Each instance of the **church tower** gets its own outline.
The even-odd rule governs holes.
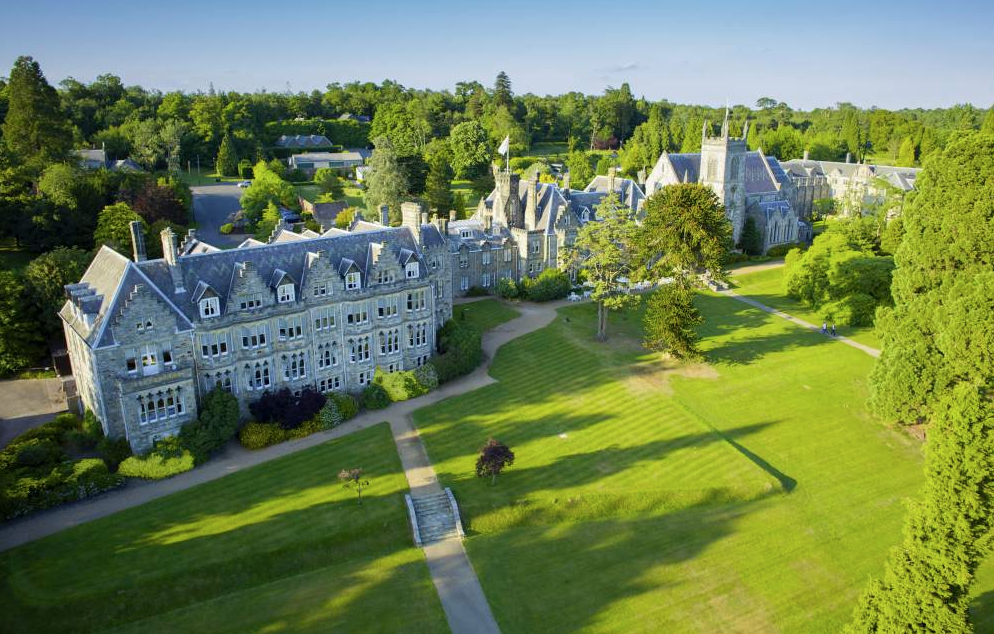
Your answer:
[[[742,137],[729,137],[729,112],[727,108],[719,137],[709,137],[709,125],[706,121],[702,132],[702,140],[700,174],[699,182],[710,186],[724,205],[726,210],[726,214],[732,225],[734,243],[738,243],[744,225],[746,204],[745,179],[746,138],[748,131],[748,122],[744,125]]]
[[[507,227],[524,227],[524,221],[519,192],[520,177],[515,173],[509,170],[502,170],[495,166],[494,171],[496,191],[493,207],[494,220],[495,224],[502,223]]]

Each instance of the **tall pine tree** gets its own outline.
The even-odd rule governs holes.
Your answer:
[[[21,56],[16,61],[12,69],[7,89],[9,101],[7,114],[2,126],[3,140],[9,150],[18,160],[27,165],[37,174],[49,163],[66,159],[72,147],[72,133],[67,119],[62,112],[58,93],[46,80],[38,63],[30,57]]]
[[[225,134],[220,145],[216,161],[216,172],[221,175],[229,177],[238,176],[238,164],[239,160],[235,146],[230,134]]]

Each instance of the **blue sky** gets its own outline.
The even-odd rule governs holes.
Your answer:
[[[18,54],[34,55],[53,84],[70,75],[85,82],[106,71],[120,76],[125,83],[168,90],[204,91],[211,81],[218,90],[311,90],[338,81],[394,79],[409,87],[451,88],[457,81],[476,79],[489,86],[498,70],[508,71],[516,93],[554,94],[574,90],[594,94],[627,81],[636,95],[685,103],[754,103],[760,96],[771,96],[798,108],[830,106],[840,101],[885,108],[946,106],[966,102],[985,108],[994,103],[994,2],[886,2],[775,2],[712,0],[704,2],[520,2],[516,0],[414,3],[394,1],[292,3],[245,1],[98,2],[15,2],[0,11],[0,69],[8,69]]]

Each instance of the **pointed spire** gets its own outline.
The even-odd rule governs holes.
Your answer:
[[[749,125],[749,121],[747,117],[746,119],[743,126],[742,137],[743,140],[747,140],[748,134]]]
[[[729,131],[729,106],[726,99],[726,106],[723,124],[721,134],[723,139],[727,139]]]

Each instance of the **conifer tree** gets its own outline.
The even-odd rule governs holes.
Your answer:
[[[905,137],[900,146],[899,150],[897,163],[899,166],[910,167],[914,166],[915,162],[915,145],[911,137]]]
[[[21,56],[16,61],[12,69],[7,89],[9,102],[6,117],[2,125],[3,141],[14,156],[38,173],[46,164],[64,159],[72,148],[72,136],[69,124],[61,109],[58,93],[46,80],[38,63],[30,57]]]
[[[220,145],[216,161],[216,170],[218,174],[228,177],[238,176],[238,158],[237,151],[231,138],[230,134],[225,134]]]
[[[375,149],[369,163],[369,175],[367,179],[366,204],[369,209],[375,209],[382,204],[387,204],[390,208],[392,222],[399,222],[400,204],[403,198],[408,192],[408,183],[406,175],[400,165],[397,154],[391,142],[386,137],[382,136],[374,140]]]
[[[994,310],[994,245],[990,239],[994,226],[994,136],[977,134],[963,137],[946,149],[940,160],[929,161],[918,182],[918,190],[902,217],[905,234],[897,253],[892,288],[896,307],[879,312],[878,331],[883,341],[883,351],[871,374],[871,406],[882,416],[907,422],[929,422],[924,496],[909,512],[903,544],[892,553],[883,579],[872,581],[858,606],[849,632],[971,632],[967,613],[970,585],[994,538],[994,369],[994,322],[989,318]]]

